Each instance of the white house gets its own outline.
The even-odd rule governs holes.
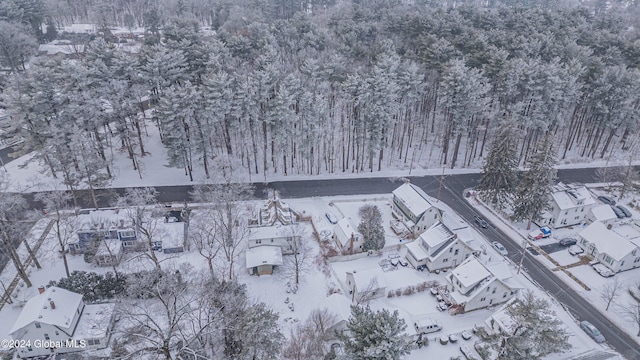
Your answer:
[[[587,223],[600,222],[606,225],[611,224],[617,219],[617,217],[612,209],[610,205],[602,204],[598,205],[592,206],[587,215]]]
[[[47,288],[39,287],[39,294],[29,300],[25,305],[8,334],[14,338],[12,339],[29,341],[33,345],[18,349],[18,355],[23,358],[86,350],[92,348],[103,348],[108,344],[113,322],[113,311],[115,304],[101,304],[105,307],[98,309],[93,305],[85,305],[82,299],[82,295],[63,289],[55,287]],[[88,309],[87,315],[83,316]]]
[[[585,251],[585,255],[590,257],[598,261],[610,269],[614,272],[618,272],[640,267],[640,249],[638,245],[639,241],[636,239],[629,240],[610,229],[611,225],[607,226],[599,222],[593,222],[579,234],[578,245]]]
[[[581,185],[567,185],[561,182],[554,186],[549,205],[550,207],[543,215],[540,225],[548,225],[555,228],[565,227],[580,224],[586,222],[589,211],[596,201],[586,187]]]
[[[346,279],[345,283],[348,289],[352,302],[361,302],[363,299],[368,300],[375,298],[381,297],[386,294],[387,283],[380,267],[375,267],[375,268],[356,270],[346,272]]]
[[[449,268],[454,268],[470,255],[474,253],[474,249],[462,239],[458,237],[458,233],[451,230],[443,223],[439,221],[422,233],[416,241],[406,244],[407,252],[406,257],[409,262],[416,268],[424,266],[431,272],[438,270]]]
[[[440,221],[442,216],[442,210],[433,205],[434,200],[430,197],[420,188],[408,182],[402,185],[393,191],[392,214],[395,218],[403,222],[415,238],[438,221]]]
[[[323,302],[324,306],[330,314],[334,315],[326,325],[325,336],[325,340],[331,340],[336,339],[336,334],[348,331],[347,324],[351,315],[351,301],[342,294],[334,293],[327,297]]]
[[[489,306],[503,303],[511,299],[522,287],[512,276],[508,266],[502,262],[497,262],[486,265],[482,264],[476,257],[469,257],[447,275],[446,279],[448,283],[447,288],[450,292],[448,298],[451,302],[454,313],[462,313]]]
[[[334,227],[332,237],[341,250],[342,254],[349,254],[362,252],[363,237],[354,226],[351,218],[341,218]]]
[[[248,235],[247,234],[248,247],[253,248],[266,245],[273,246],[279,246],[281,249],[283,254],[292,254],[294,250],[294,241],[297,241],[301,239],[299,232],[294,228],[296,225],[283,226],[278,226],[250,227]]]
[[[246,267],[250,275],[270,275],[273,273],[273,269],[277,266],[283,265],[282,249],[278,246],[263,245],[245,250]]]
[[[94,259],[95,264],[99,266],[111,266],[119,264],[120,261],[123,255],[123,246],[121,241],[116,239],[105,239],[98,247]]]

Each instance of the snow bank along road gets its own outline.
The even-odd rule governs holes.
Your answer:
[[[570,312],[579,320],[588,320],[601,330],[610,345],[629,360],[640,360],[640,352],[638,344],[632,338],[603,316],[587,301],[565,284],[543,265],[533,259],[528,254],[523,264],[531,278],[567,307]],[[265,184],[256,183],[255,197],[260,198],[267,198],[264,190],[268,188],[278,190],[283,198],[300,198],[305,197],[391,193],[403,180],[384,178],[351,178],[347,179],[282,181]],[[434,176],[408,177],[412,183],[419,186],[430,195],[446,203],[472,224],[473,215],[479,215],[463,198],[464,189],[476,186],[480,174],[462,174],[460,175]],[[191,186],[166,186],[156,188],[159,194],[157,199],[161,202],[182,202],[190,200]],[[521,250],[498,228],[491,226],[486,229],[477,228],[489,239],[500,241],[509,251],[511,260],[518,263]],[[595,182],[595,168],[565,169],[558,171],[559,180],[567,183],[574,182]],[[110,206],[109,201],[116,193],[123,194],[125,189],[120,188],[102,191],[100,198],[101,206]],[[84,206],[91,207],[88,195],[82,197],[85,202]],[[38,208],[39,204],[32,202],[33,207]]]

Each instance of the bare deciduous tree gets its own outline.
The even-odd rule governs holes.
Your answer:
[[[637,337],[640,337],[640,300],[634,298],[633,300],[625,305],[620,305],[621,312],[629,319],[634,322],[634,323],[638,328]]]
[[[292,254],[285,257],[285,270],[287,277],[291,277],[297,286],[298,285],[302,276],[311,270],[311,266],[313,262],[313,249],[310,243],[311,239],[303,226],[299,224],[295,224],[287,227],[282,235],[291,238],[291,243]]]
[[[599,294],[601,299],[606,302],[606,307],[605,311],[607,311],[612,303],[621,295],[621,291],[623,291],[625,287],[625,282],[621,281],[616,277],[611,281],[609,281],[603,285],[600,289]]]
[[[72,200],[70,193],[63,191],[50,191],[35,194],[35,200],[42,202],[45,208],[49,213],[53,221],[53,230],[56,235],[62,256],[67,278],[70,274],[67,256],[69,245],[76,236],[76,232],[78,228],[77,218],[65,212]]]

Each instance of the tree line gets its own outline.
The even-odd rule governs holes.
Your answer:
[[[168,153],[168,164],[184,169],[187,177],[210,177],[213,168],[235,167],[251,180],[264,179],[269,175],[369,172],[436,163],[450,168],[478,166],[501,128],[512,125],[519,165],[525,164],[548,133],[553,133],[559,158],[594,159],[632,150],[638,127],[639,45],[633,19],[612,7],[606,11],[596,7],[564,6],[550,2],[481,5],[472,1],[453,8],[419,0],[413,4],[379,0],[374,5],[358,1],[315,4],[289,15],[275,9],[285,2],[274,2],[262,7],[248,1],[244,10],[221,1],[196,17],[196,1],[179,1],[173,5],[150,5],[135,23],[144,25],[148,35],[138,55],[124,53],[100,37],[88,44],[80,60],[37,58],[27,71],[15,71],[4,85],[2,103],[9,113],[6,136],[24,138],[23,152],[35,150],[35,156],[53,176],[62,178],[68,189],[106,187],[114,176],[113,152],[122,151],[143,178],[148,127],[155,123]],[[74,2],[56,10],[70,14],[70,20],[88,19],[92,2]],[[154,107],[151,122],[141,116],[147,97]],[[227,8],[217,20],[210,13],[219,7]],[[118,16],[104,20],[110,25],[122,25]]]

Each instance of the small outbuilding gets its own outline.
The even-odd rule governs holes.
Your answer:
[[[265,245],[247,249],[245,253],[246,257],[246,267],[250,275],[272,275],[274,268],[283,264],[282,250],[279,246]]]

